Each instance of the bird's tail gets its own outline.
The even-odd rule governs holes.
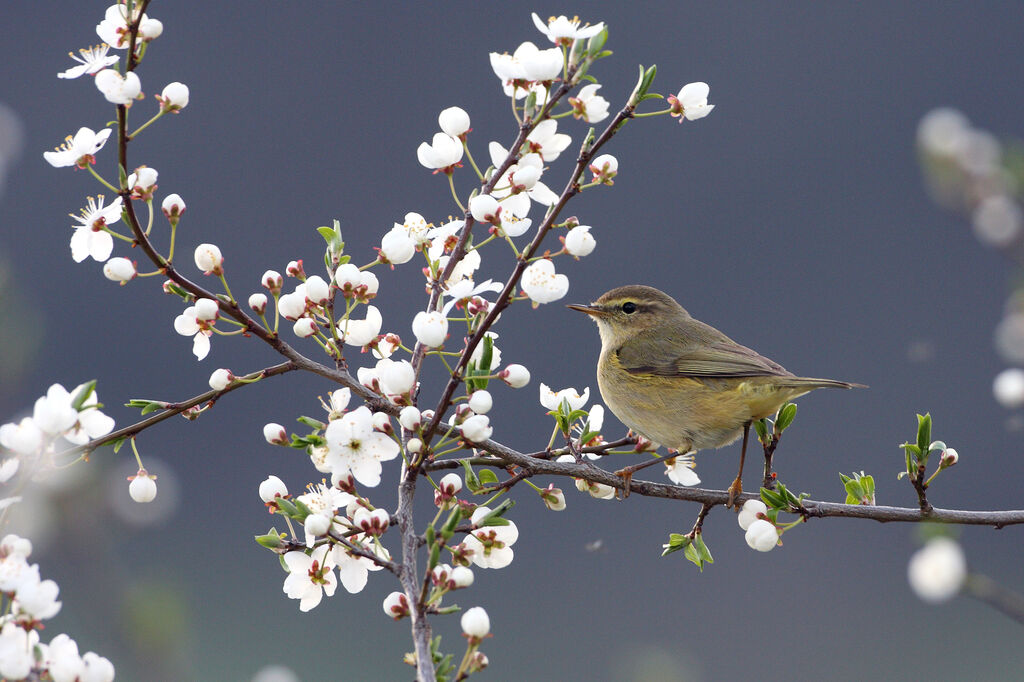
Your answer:
[[[792,377],[780,385],[795,388],[803,388],[810,390],[821,388],[840,388],[844,389],[859,388],[867,388],[866,385],[835,380],[806,377]]]

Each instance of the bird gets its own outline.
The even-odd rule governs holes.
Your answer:
[[[719,330],[692,317],[675,299],[658,289],[643,285],[628,285],[609,290],[590,304],[569,304],[569,308],[587,314],[597,325],[602,345],[597,367],[598,386],[605,404],[630,430],[681,454],[725,446],[743,437],[739,471],[730,488],[727,506],[732,507],[742,492],[742,473],[751,423],[776,413],[784,403],[818,388],[867,388],[863,385],[844,381],[796,376],[774,361],[734,341]],[[632,471],[626,472],[626,494]]]

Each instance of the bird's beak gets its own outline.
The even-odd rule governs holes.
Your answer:
[[[603,317],[607,315],[606,311],[599,307],[594,305],[574,304],[568,304],[567,307],[574,310],[587,314],[594,317]]]

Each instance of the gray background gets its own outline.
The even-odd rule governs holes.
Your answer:
[[[1020,50],[1024,13],[1018,3],[594,3],[538,7],[468,2],[426,5],[156,2],[151,11],[166,27],[139,71],[147,98],[131,111],[139,123],[155,109],[151,96],[173,79],[188,83],[193,101],[183,114],[162,120],[133,145],[130,163],[159,169],[159,196],[178,191],[189,205],[178,237],[186,273],[193,245],[208,240],[221,245],[236,295],[255,291],[258,275],[295,257],[318,263],[322,242],[312,229],[339,217],[351,255],[366,263],[384,231],[411,210],[437,222],[454,211],[445,183],[416,164],[415,147],[435,132],[437,112],[456,103],[471,113],[475,156],[486,160],[486,140],[511,141],[515,131],[486,54],[541,40],[528,15],[567,13],[610,24],[612,57],[593,70],[614,108],[629,93],[639,62],[660,66],[654,90],[668,95],[690,80],[709,81],[715,110],[709,118],[680,126],[666,117],[631,123],[608,150],[621,159],[615,187],[585,193],[568,211],[594,227],[599,249],[578,263],[558,260],[572,282],[567,301],[587,302],[614,285],[643,281],[668,290],[697,316],[797,372],[867,383],[869,391],[809,395],[776,460],[784,482],[817,498],[842,500],[837,471],[874,473],[880,503],[912,505],[915,497],[895,476],[918,412],[931,411],[936,435],[960,450],[961,463],[932,488],[936,505],[974,509],[1022,507],[1020,437],[991,395],[991,379],[1002,367],[991,342],[1013,274],[1001,255],[978,244],[961,218],[935,207],[924,191],[913,147],[920,116],[936,105],[958,105],[978,125],[1008,136],[1021,133]],[[688,529],[698,508],[654,500],[599,502],[577,494],[568,483],[569,510],[553,515],[523,489],[514,517],[522,532],[511,568],[476,572],[478,582],[455,602],[488,607],[495,637],[485,644],[495,679],[705,680],[754,675],[763,679],[1012,678],[1024,673],[1019,627],[964,597],[938,608],[919,602],[906,586],[905,563],[917,544],[915,527],[837,520],[813,522],[785,536],[785,547],[764,555],[749,551],[732,516],[716,508],[704,528],[717,563],[700,574],[679,555],[657,558],[667,534]],[[154,510],[126,504],[131,454],[103,451],[71,474],[85,483],[40,491],[35,516],[42,573],[59,581],[65,606],[43,639],[64,631],[118,663],[118,680],[246,679],[267,663],[287,663],[305,679],[407,679],[408,627],[385,620],[379,604],[396,583],[378,572],[359,596],[340,593],[306,616],[282,594],[278,561],[250,540],[271,526],[255,492],[260,479],[275,472],[297,491],[313,472],[305,457],[265,445],[259,427],[319,411],[315,398],[331,388],[313,377],[287,376],[233,394],[198,422],[170,421],[142,437],[140,447],[161,488]],[[15,3],[4,8],[0,97],[21,122],[22,154],[9,167],[0,215],[1,312],[5,351],[0,416],[13,419],[55,380],[70,387],[91,377],[119,426],[132,421],[128,397],[181,399],[203,390],[215,367],[251,371],[276,359],[253,340],[214,338],[211,356],[198,365],[171,325],[180,303],[159,294],[157,277],[118,287],[103,279],[98,264],[70,261],[68,219],[98,187],[86,173],[50,168],[40,155],[83,124],[97,129],[113,115],[89,80],[57,81],[67,51],[93,44],[105,3]],[[525,450],[542,446],[551,428],[536,400],[537,385],[593,387],[598,340],[591,322],[557,304],[508,311],[500,330],[505,361],[528,364],[534,379],[522,392],[496,389],[495,438]],[[1020,590],[1020,529],[976,529],[961,534],[972,567]],[[380,276],[385,327],[407,337],[422,281],[416,264]],[[722,488],[731,480],[738,448],[698,456],[705,484]],[[462,652],[456,618],[434,621],[448,651]],[[572,162],[568,152],[546,176],[557,187]],[[111,177],[113,149],[105,149],[98,168]],[[585,126],[565,121],[576,149]],[[373,500],[393,505],[393,493],[382,487]],[[491,255],[492,275],[501,277],[506,263]],[[468,193],[471,173],[462,170],[458,187]],[[623,427],[609,418],[606,433],[615,438]],[[142,526],[138,514],[161,517]]]

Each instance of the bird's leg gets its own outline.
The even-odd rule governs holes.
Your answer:
[[[765,460],[764,468],[763,487],[774,490],[775,486],[776,475],[773,471],[773,456],[779,441],[779,434],[771,434],[768,443],[762,443]]]
[[[671,458],[656,458],[651,460],[623,468],[613,473],[623,479],[624,485],[622,497],[628,497],[630,493],[630,485],[633,474],[636,472],[660,462],[664,462]]]
[[[745,452],[747,447],[750,427],[752,422],[747,420],[743,427],[743,438],[739,470],[736,478],[728,489],[729,496],[726,506],[730,508],[735,506],[736,499],[742,492],[742,476],[745,459]]]

